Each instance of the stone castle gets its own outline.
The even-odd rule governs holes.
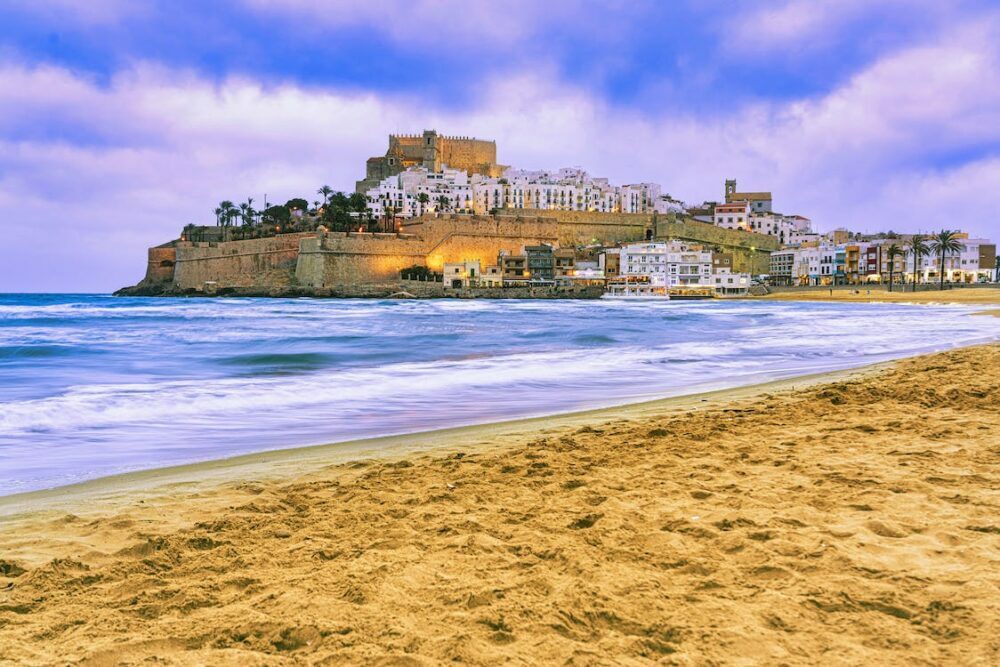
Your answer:
[[[362,194],[386,178],[400,173],[411,167],[422,166],[433,172],[440,172],[443,166],[466,171],[469,175],[476,174],[491,177],[499,177],[507,167],[497,163],[496,141],[465,137],[440,135],[434,130],[425,130],[419,135],[390,135],[388,149],[384,155],[369,158],[366,163],[366,177],[356,183],[355,191]]]
[[[122,289],[123,294],[209,293],[230,288],[278,289],[283,288],[348,292],[359,286],[398,282],[401,270],[420,265],[438,273],[445,263],[478,261],[484,266],[495,264],[499,253],[519,254],[526,245],[547,244],[568,249],[597,244],[607,246],[647,239],[676,239],[711,245],[733,254],[735,271],[766,272],[770,251],[780,247],[774,237],[725,229],[691,219],[653,213],[613,213],[589,211],[520,209],[513,215],[465,215],[430,213],[401,221],[398,233],[343,232],[317,231],[279,234],[273,237],[224,241],[194,241],[182,238],[149,249],[146,275],[136,287]],[[358,189],[416,165],[439,171],[444,165],[495,178],[507,168],[496,162],[496,142],[462,137],[446,137],[430,129],[421,135],[390,135],[387,155],[368,159],[366,179],[358,182]]]
[[[267,238],[214,242],[174,241],[149,249],[146,275],[140,284],[124,293],[147,294],[215,291],[228,288],[282,288],[291,286],[319,290],[332,290],[398,282],[401,270],[419,265],[439,273],[445,263],[479,260],[483,266],[494,264],[501,250],[516,255],[527,245],[546,244],[569,249],[594,243],[608,245],[651,238],[688,240],[721,248],[734,254],[734,271],[766,271],[770,251],[778,247],[773,237],[724,229],[696,221],[682,221],[653,214],[616,214],[564,211],[535,211],[517,215],[480,216],[449,214],[428,215],[403,222],[398,233],[339,232],[309,232],[282,234]]]

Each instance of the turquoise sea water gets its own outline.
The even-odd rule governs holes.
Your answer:
[[[779,303],[746,301],[684,302],[628,301],[410,301],[211,299],[119,299],[101,295],[0,295],[0,495],[45,488],[120,472],[178,464],[276,448],[562,412],[632,402],[854,366],[964,344],[1000,339],[1000,319],[968,316],[976,308],[932,305]]]

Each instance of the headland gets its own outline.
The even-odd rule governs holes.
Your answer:
[[[736,179],[725,179],[725,201],[687,204],[663,192],[660,184],[649,182],[615,185],[576,166],[553,170],[526,170],[498,164],[496,141],[425,131],[421,134],[390,134],[386,154],[367,159],[364,176],[350,194],[321,186],[322,202],[298,197],[255,210],[253,197],[238,205],[226,199],[215,209],[216,225],[185,225],[178,238],[149,249],[146,274],[139,284],[119,290],[115,295],[172,296],[225,295],[340,297],[382,297],[404,294],[417,298],[594,298],[602,289],[616,296],[708,298],[767,294],[767,287],[931,284],[968,285],[1000,280],[994,242],[952,229],[936,235],[852,232],[842,227],[820,234],[806,215],[778,213],[771,191],[738,191]]]

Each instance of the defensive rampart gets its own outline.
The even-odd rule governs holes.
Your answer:
[[[446,262],[479,261],[484,266],[495,264],[500,252],[519,253],[524,245],[544,243],[555,244],[558,239],[558,227],[553,221],[533,218],[457,216],[417,218],[402,225],[400,234],[329,233],[301,240],[296,279],[299,285],[315,287],[331,287],[361,283],[377,283],[397,278],[400,270],[413,266],[424,266],[439,272]]]
[[[148,258],[146,272],[143,283],[150,285],[161,285],[173,283],[174,278],[176,259],[176,249],[174,243],[170,243],[148,249]]]
[[[558,223],[560,245],[568,247],[598,243],[608,246],[620,242],[641,241],[647,239],[647,233],[659,240],[676,239],[713,246],[732,253],[734,257],[735,270],[757,273],[768,273],[770,251],[779,249],[780,245],[777,239],[766,235],[726,229],[690,219],[678,219],[675,215],[616,213],[607,213],[583,211],[539,210],[524,210],[522,215],[537,215],[554,220]]]
[[[454,215],[431,215],[403,222],[400,234],[307,232],[266,238],[213,243],[172,242],[149,250],[146,277],[138,287],[151,291],[261,287],[265,288],[295,286],[321,288],[386,282],[397,279],[401,269],[417,265],[440,271],[446,262],[479,261],[483,267],[496,263],[499,252],[520,253],[524,246],[544,243],[562,247],[640,241],[650,235],[660,239],[674,238],[718,247],[732,253],[736,270],[767,273],[769,252],[779,246],[773,237],[723,229],[704,223],[648,214],[607,214],[577,211],[524,211],[514,215],[480,216]]]
[[[177,288],[201,288],[207,283],[216,283],[218,287],[227,286],[277,285],[289,283],[295,270],[299,252],[299,242],[305,238],[314,237],[315,233],[287,234],[266,238],[213,243],[178,242],[176,246],[176,260],[173,283]]]
[[[656,221],[655,238],[676,239],[701,243],[717,247],[733,254],[733,271],[757,274],[769,273],[770,252],[780,248],[780,243],[776,237],[737,230],[730,230],[690,219],[676,220],[665,218]]]

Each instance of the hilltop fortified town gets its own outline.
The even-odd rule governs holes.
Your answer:
[[[500,177],[507,167],[497,164],[496,142],[467,137],[440,136],[435,130],[425,130],[421,135],[389,135],[389,148],[384,155],[369,158],[366,163],[366,177],[356,183],[356,192],[364,194],[383,180],[416,167],[421,167],[431,173],[441,173],[445,167],[463,171],[470,175],[477,174],[488,177]]]
[[[724,201],[689,206],[665,193],[657,183],[613,184],[578,167],[531,171],[498,164],[495,141],[442,135],[429,129],[418,135],[390,135],[386,154],[369,158],[352,195],[320,187],[321,202],[298,199],[256,210],[251,199],[239,206],[224,200],[216,210],[216,225],[186,225],[178,239],[150,249],[146,274],[139,284],[118,293],[153,295],[237,294],[345,296],[596,297],[602,294],[686,298],[745,295],[774,286],[851,284],[942,280],[972,282],[990,278],[997,270],[994,243],[959,233],[951,251],[937,260],[928,248],[907,254],[915,235],[880,234],[868,237],[841,229],[819,234],[806,216],[776,212],[772,192],[740,192],[734,179],[725,180]]]

